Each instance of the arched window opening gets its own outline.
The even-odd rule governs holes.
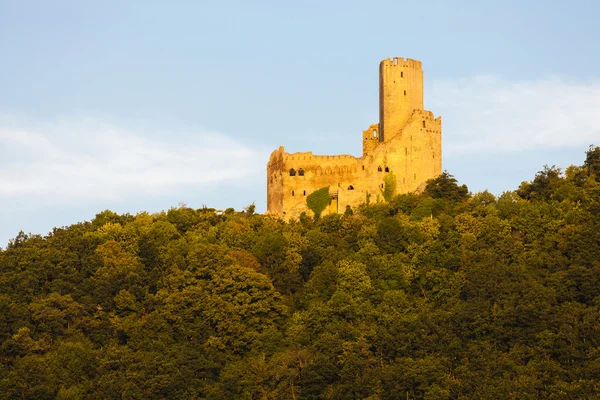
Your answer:
[[[422,122],[423,129],[424,128],[426,128],[426,123],[424,119]]]
[[[376,138],[377,136],[377,131],[375,130],[373,130],[373,137]]]
[[[292,190],[291,195],[294,196],[294,191],[293,192]]]
[[[382,168],[380,165],[378,168],[378,172],[382,172]]]
[[[365,166],[363,164],[362,166],[362,170],[364,171],[365,170]]]
[[[304,171],[301,167],[298,171],[298,175],[300,176],[304,176]]]
[[[390,172],[389,167],[385,167],[385,172],[389,172],[389,170]]]
[[[347,190],[354,190],[354,187],[351,185],[350,185]]]
[[[291,168],[293,169],[290,169],[290,173],[289,171],[290,176],[296,176],[296,172],[295,169]]]

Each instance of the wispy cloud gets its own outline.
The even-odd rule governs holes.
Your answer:
[[[61,201],[66,199],[81,200],[118,200],[142,193],[157,193],[190,185],[197,186],[220,181],[239,182],[261,178],[268,153],[247,146],[231,138],[218,133],[198,132],[183,135],[179,132],[164,132],[154,135],[94,118],[65,118],[44,124],[34,123],[3,115],[0,119],[0,198],[12,198],[22,196],[47,196]]]
[[[486,76],[468,79],[441,81],[434,82],[427,107],[443,116],[444,146],[445,154],[449,156],[478,152],[482,153],[526,151],[577,146],[582,147],[592,143],[600,144],[600,79],[584,82],[575,82],[555,77],[528,81],[510,81],[495,77]]]

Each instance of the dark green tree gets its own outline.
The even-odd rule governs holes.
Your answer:
[[[586,158],[584,164],[585,167],[587,167],[588,173],[589,175],[593,174],[596,180],[600,182],[600,146],[591,145],[586,153]]]
[[[423,193],[435,199],[442,198],[454,201],[460,201],[469,198],[469,191],[467,185],[458,185],[458,181],[451,174],[444,170],[441,175],[433,179],[427,181],[426,187]]]
[[[528,200],[550,200],[559,186],[562,179],[562,173],[561,169],[555,166],[551,166],[545,165],[543,170],[538,172],[532,182],[523,182],[518,189],[516,193],[522,198]]]

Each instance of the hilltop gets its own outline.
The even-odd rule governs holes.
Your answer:
[[[428,182],[423,194],[401,194],[388,202],[365,205],[316,219],[304,215],[287,221],[255,213],[252,205],[241,211],[178,207],[162,213],[129,215],[103,211],[91,221],[55,229],[47,237],[19,234],[0,255],[0,399],[118,399],[174,398],[181,399],[312,399],[595,398],[600,394],[600,147],[589,147],[583,164],[562,170],[546,166],[530,181],[497,197],[487,192],[472,194],[447,172]]]

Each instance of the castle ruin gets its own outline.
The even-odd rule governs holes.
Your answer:
[[[272,152],[267,167],[267,213],[285,218],[297,217],[303,212],[310,214],[305,198],[315,191],[328,186],[331,202],[323,214],[344,212],[346,206],[355,207],[364,203],[382,201],[386,184],[394,183],[396,193],[407,193],[423,190],[426,181],[441,174],[442,169],[441,128],[441,117],[435,118],[432,112],[423,110],[423,74],[421,61],[395,57],[381,61],[379,71],[379,123],[370,125],[362,134],[363,152],[361,158],[350,155],[314,155],[310,152],[286,153],[283,146]]]

